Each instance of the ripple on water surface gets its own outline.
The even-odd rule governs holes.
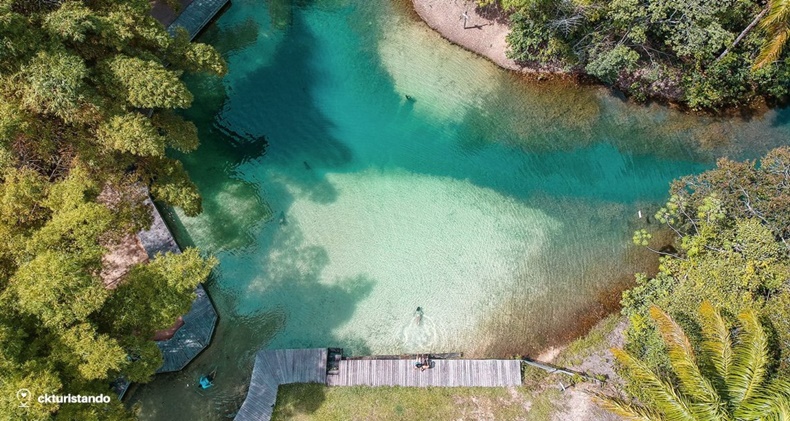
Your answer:
[[[272,308],[286,308],[289,314],[286,329],[272,341],[271,346],[318,345],[322,343],[357,343],[354,339],[363,335],[363,348],[350,350],[383,353],[416,351],[414,341],[423,341],[428,350],[443,352],[467,348],[476,323],[490,307],[490,297],[508,288],[525,256],[536,255],[561,224],[541,211],[491,190],[463,181],[410,174],[370,170],[357,173],[327,175],[327,180],[338,193],[332,204],[321,203],[296,195],[288,210],[286,224],[263,230],[258,242],[266,245],[265,251],[255,256],[229,256],[223,260],[223,289],[232,289],[237,298],[235,310],[241,314],[252,314]],[[346,295],[338,295],[338,302],[325,297],[306,298],[333,287],[354,292],[358,299],[351,303]],[[348,320],[336,320],[336,325],[325,325],[326,313],[344,312],[343,307],[353,307],[353,316]],[[426,317],[419,329],[404,329],[413,321],[413,311],[422,306]]]

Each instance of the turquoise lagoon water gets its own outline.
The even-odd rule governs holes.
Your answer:
[[[194,245],[219,257],[221,264],[207,286],[221,316],[213,344],[182,373],[161,376],[132,395],[143,419],[219,419],[234,412],[244,397],[254,354],[259,348],[338,346],[356,355],[457,351],[480,356],[526,355],[573,338],[613,308],[637,271],[651,270],[656,258],[630,244],[631,232],[648,224],[636,212],[652,215],[665,199],[671,179],[712,167],[717,157],[754,158],[777,145],[789,143],[789,110],[770,111],[755,117],[718,118],[688,115],[657,105],[633,105],[599,87],[583,87],[561,82],[528,82],[450,44],[411,17],[406,6],[387,2],[235,0],[231,8],[200,39],[214,45],[226,56],[230,71],[225,79],[191,78],[196,101],[187,114],[198,126],[203,144],[198,152],[182,159],[204,196],[204,214],[194,219],[172,210],[170,217],[181,245]],[[217,387],[198,393],[194,384],[200,374],[218,368]],[[424,308],[423,323],[415,324],[415,308]]]

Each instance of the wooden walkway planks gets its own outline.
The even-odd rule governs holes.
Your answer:
[[[183,316],[184,325],[177,330],[171,339],[156,342],[162,352],[164,360],[163,365],[156,372],[160,373],[178,371],[182,369],[209,345],[217,322],[218,316],[207,294],[202,285],[198,285],[196,289],[196,297],[189,312]]]
[[[149,230],[139,232],[137,235],[143,247],[148,255],[149,259],[153,259],[158,253],[179,253],[181,252],[164,220],[156,207],[150,199],[146,199],[145,203],[151,210],[153,218],[152,224]]]
[[[218,319],[216,311],[207,293],[201,284],[195,290],[196,296],[188,313],[182,317],[184,324],[175,333],[171,339],[156,342],[162,352],[164,360],[163,366],[158,369],[157,373],[171,372],[181,370],[209,345]],[[170,231],[154,204],[149,199],[145,202],[152,208],[153,222],[149,230],[138,233],[138,237],[150,258],[154,258],[159,253],[177,253],[181,252]]]
[[[327,386],[374,386],[439,387],[493,387],[516,386],[521,385],[521,364],[519,360],[466,360],[460,359],[432,360],[433,368],[422,371],[415,367],[415,360],[396,359],[398,360],[341,360],[337,374],[331,374],[327,376]]]
[[[293,383],[326,383],[326,367],[328,351],[325,347],[317,349],[299,349],[265,350],[259,351],[256,357],[247,396],[235,418],[236,421],[254,421],[269,420],[272,414],[277,395],[278,385]]]
[[[193,40],[200,32],[219,12],[231,0],[195,0],[185,8],[168,28],[168,32],[173,35],[177,27],[182,27],[187,30],[190,36],[190,40]]]
[[[276,400],[279,385],[293,383],[323,383],[329,386],[393,386],[416,387],[504,387],[521,385],[521,360],[484,360],[440,359],[432,360],[433,367],[424,371],[416,369],[414,359],[359,359],[339,361],[339,371],[327,374],[328,349],[315,349],[260,350],[256,357],[247,396],[236,416],[235,421],[263,421],[271,419]]]

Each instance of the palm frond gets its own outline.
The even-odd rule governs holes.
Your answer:
[[[747,421],[785,421],[790,420],[790,381],[782,379],[774,379],[770,384],[749,399],[742,402],[735,412],[736,419]]]
[[[780,56],[785,45],[790,37],[790,0],[770,0],[767,8],[768,12],[760,22],[759,27],[762,32],[766,34],[766,39],[763,44],[753,66],[754,70],[761,68],[776,61]]]
[[[593,400],[606,410],[615,414],[623,418],[628,421],[665,421],[660,415],[644,407],[632,403],[623,399],[606,395],[599,393],[592,393]]]
[[[752,309],[739,314],[738,318],[742,326],[742,331],[738,336],[738,342],[733,351],[733,362],[727,378],[728,390],[733,407],[738,408],[742,402],[746,401],[758,393],[766,377],[766,366],[768,362],[768,338],[759,322],[756,314]]]
[[[725,418],[724,406],[717,391],[709,380],[702,373],[697,363],[691,343],[680,326],[668,315],[657,307],[653,305],[650,309],[651,317],[655,322],[662,337],[667,347],[670,363],[680,383],[680,390],[694,400],[691,409],[698,421],[716,421]]]
[[[624,367],[633,381],[644,389],[645,393],[653,400],[656,410],[669,420],[678,421],[696,421],[690,403],[683,397],[678,394],[671,385],[663,381],[655,374],[643,363],[626,352],[620,349],[612,349],[611,351],[615,357]]]
[[[730,368],[732,363],[732,350],[730,332],[724,320],[716,309],[712,306],[710,302],[706,301],[701,304],[699,311],[701,328],[703,337],[702,349],[706,357],[708,357],[717,373],[718,377],[723,381],[728,377]],[[727,392],[719,390],[720,393]]]
[[[753,65],[753,69],[759,69],[778,60],[782,52],[785,45],[790,37],[790,27],[786,27],[783,29],[771,34],[761,48],[760,52]]]
[[[790,20],[790,1],[786,0],[770,0],[768,6],[768,14],[763,19],[760,24],[760,28],[768,32],[779,27],[787,25]]]

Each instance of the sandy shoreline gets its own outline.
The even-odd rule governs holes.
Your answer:
[[[412,0],[414,10],[421,19],[431,28],[447,40],[468,50],[487,58],[503,68],[523,73],[562,74],[566,73],[555,69],[541,69],[520,65],[506,56],[508,47],[506,39],[510,29],[502,14],[493,10],[490,14],[485,12],[481,15],[474,0]]]
[[[506,57],[507,46],[506,37],[509,31],[509,26],[505,23],[496,19],[480,16],[477,11],[476,4],[473,0],[412,0],[414,9],[426,24],[450,41],[469,50],[485,57],[502,67],[517,71],[528,71],[514,61]]]
[[[577,80],[596,80],[587,76],[582,69],[568,70],[557,67],[518,63],[506,56],[508,46],[506,38],[510,30],[505,14],[499,10],[488,8],[480,10],[475,0],[411,0],[413,9],[419,18],[442,37],[454,44],[488,59],[503,68],[535,77],[539,80],[571,77]],[[659,89],[648,94],[649,99],[657,101],[666,105],[688,110],[682,98],[683,94],[676,90]],[[755,98],[746,108],[759,113],[766,109],[764,98]],[[630,81],[619,81],[613,85],[604,85],[622,92],[627,92]],[[740,108],[736,106],[718,110],[714,114],[726,113]]]

